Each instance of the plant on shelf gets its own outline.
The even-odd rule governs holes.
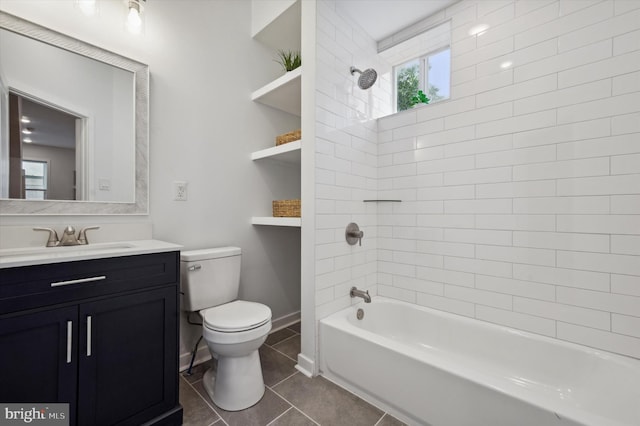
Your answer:
[[[280,64],[286,72],[291,71],[301,66],[301,57],[299,51],[292,51],[278,50],[277,54],[278,58],[273,60]]]
[[[411,98],[411,102],[412,106],[414,106],[420,103],[427,104],[428,104],[430,100],[422,90],[418,90],[417,94]]]

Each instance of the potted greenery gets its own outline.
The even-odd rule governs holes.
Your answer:
[[[431,101],[430,100],[422,90],[418,90],[417,94],[411,98],[411,102],[412,106],[416,106],[416,105],[421,103],[423,104],[427,104]]]
[[[299,51],[292,51],[278,50],[277,54],[278,58],[273,60],[280,64],[286,72],[291,71],[301,66],[301,59]]]

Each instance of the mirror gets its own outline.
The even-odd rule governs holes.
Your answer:
[[[146,65],[107,51],[0,11],[0,214],[146,214],[148,210],[148,91],[149,71]]]

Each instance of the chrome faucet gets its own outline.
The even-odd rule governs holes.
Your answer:
[[[75,232],[75,228],[71,226],[67,226],[64,230],[62,236],[59,241],[58,246],[72,246],[80,244],[76,236]]]
[[[367,291],[358,290],[355,286],[350,289],[350,297],[352,298],[359,297],[363,298],[365,303],[371,303],[371,298],[367,289]]]
[[[58,238],[57,232],[53,229],[40,227],[33,228],[34,231],[45,231],[49,232],[49,237],[45,247],[71,246],[80,245],[85,245],[89,244],[86,232],[89,230],[99,229],[99,226],[82,227],[76,238],[75,229],[71,226],[67,226],[63,232],[62,238]]]

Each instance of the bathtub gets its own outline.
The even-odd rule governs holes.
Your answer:
[[[640,426],[640,361],[541,336],[376,296],[370,304],[360,303],[321,320],[319,327],[321,374],[392,414],[408,424],[440,426],[545,426],[550,425],[613,426]],[[365,311],[362,321],[355,318],[358,307]]]

